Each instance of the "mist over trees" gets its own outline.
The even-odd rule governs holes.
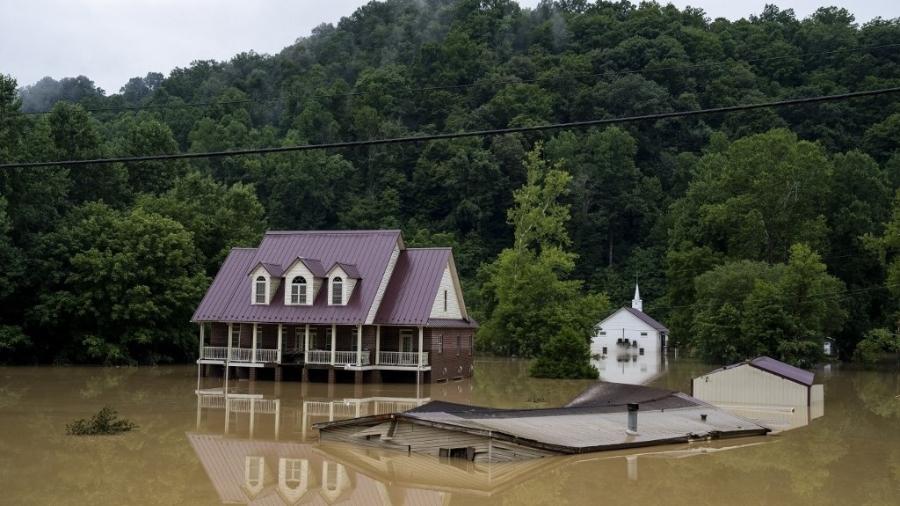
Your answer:
[[[508,309],[490,297],[516,286],[501,283],[509,255],[544,255],[519,249],[507,213],[534,184],[528,166],[543,163],[564,174],[566,190],[557,197],[569,212],[561,261],[541,262],[573,298],[606,296],[611,308],[628,300],[638,277],[647,312],[670,326],[674,342],[712,361],[736,360],[759,352],[803,364],[820,358],[813,344],[830,335],[846,358],[866,334],[872,338],[861,356],[894,346],[882,329],[897,329],[900,306],[896,197],[900,182],[900,103],[891,95],[816,105],[622,124],[618,126],[336,150],[181,161],[2,170],[0,184],[0,362],[155,362],[188,360],[195,351],[194,330],[186,321],[230,246],[253,246],[265,228],[401,228],[410,245],[453,245],[471,310],[485,324],[477,345],[489,351],[540,357],[546,342],[550,355],[570,355],[584,349],[565,337],[584,331],[558,328],[551,337],[531,328],[505,332],[494,318]],[[335,25],[323,25],[274,56],[245,52],[226,62],[198,61],[164,75],[150,71],[109,95],[84,76],[26,84],[0,76],[0,161],[36,161],[280,146],[530,125],[723,106],[900,85],[900,49],[885,46],[900,41],[900,21],[876,19],[859,26],[847,10],[825,6],[804,20],[773,5],[743,21],[709,20],[700,9],[623,2],[547,1],[527,10],[508,0],[392,0],[368,3]],[[540,161],[527,154],[543,143]]]

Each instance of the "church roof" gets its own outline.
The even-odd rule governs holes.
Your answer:
[[[631,307],[625,307],[621,308],[624,309],[657,331],[668,332],[668,329],[662,324],[656,320],[645,313],[641,311]]]

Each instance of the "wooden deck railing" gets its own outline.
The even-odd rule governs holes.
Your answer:
[[[224,361],[227,355],[227,347],[222,347],[204,346],[203,348],[202,359],[215,360],[222,360]]]
[[[359,363],[365,367],[371,364],[370,352],[366,351],[359,352],[353,351],[345,351],[343,350],[335,351],[334,362],[332,363],[330,350],[309,350],[306,354],[306,364],[313,364],[348,365],[353,365],[357,364],[357,358],[359,354]]]
[[[265,363],[273,363],[277,362],[278,350],[276,349],[256,349],[256,362]]]
[[[207,360],[214,360],[225,361],[228,354],[228,347],[222,347],[204,346],[201,358]],[[257,348],[254,362],[259,363],[274,363],[278,361],[278,349]],[[252,362],[253,350],[248,348],[231,348],[230,362]]]
[[[419,352],[399,352],[381,351],[379,357],[379,364],[389,366],[404,366],[415,367],[419,365]],[[428,365],[429,354],[428,352],[424,352],[422,357],[423,361],[422,365]]]

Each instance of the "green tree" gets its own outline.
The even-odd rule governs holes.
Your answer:
[[[38,341],[43,352],[59,360],[86,361],[103,363],[154,362],[191,357],[196,339],[186,324],[208,281],[199,264],[191,234],[175,221],[139,209],[129,212],[116,211],[101,203],[90,203],[76,209],[62,222],[57,230],[44,237],[37,266],[45,276],[39,302],[30,312],[30,318],[39,323],[46,333]]]
[[[570,209],[559,200],[567,189],[570,177],[565,171],[550,167],[541,159],[540,146],[529,153],[525,163],[528,176],[526,184],[514,193],[515,206],[508,211],[508,219],[515,231],[513,246],[502,251],[494,262],[484,267],[481,275],[484,279],[481,296],[485,306],[485,315],[478,335],[482,346],[496,352],[513,355],[539,357],[533,372],[540,375],[579,376],[597,376],[588,363],[589,340],[593,327],[608,307],[606,296],[581,294],[581,281],[565,278],[574,268],[575,255],[564,250],[569,243],[566,227]]]
[[[169,191],[159,196],[145,195],[137,199],[136,208],[172,219],[181,224],[193,237],[193,241],[202,257],[207,274],[214,275],[233,246],[251,247],[257,244],[265,228],[265,211],[256,196],[253,186],[240,183],[229,186],[216,182],[208,176],[193,172],[177,180]]]

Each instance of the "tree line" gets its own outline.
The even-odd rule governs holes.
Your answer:
[[[822,338],[833,337],[842,355],[871,359],[900,347],[896,333],[900,294],[900,105],[888,95],[819,105],[633,123],[613,127],[297,153],[72,167],[14,168],[0,173],[0,360],[13,363],[46,362],[153,363],[191,359],[196,335],[187,321],[229,248],[255,245],[264,229],[402,228],[409,245],[453,245],[468,301],[482,324],[477,343],[484,351],[536,358],[537,375],[586,375],[587,335],[607,312],[628,300],[637,276],[650,314],[669,325],[674,343],[716,363],[765,353],[803,365],[820,359]],[[732,105],[900,85],[900,20],[875,19],[860,26],[846,9],[822,8],[803,20],[775,6],[742,20],[709,19],[698,9],[629,2],[546,1],[528,10],[509,0],[392,0],[368,3],[335,25],[322,25],[275,55],[241,53],[227,62],[197,61],[188,67],[132,79],[111,95],[83,76],[19,86],[10,76],[0,77],[0,160],[24,162],[281,146],[541,124]]]

